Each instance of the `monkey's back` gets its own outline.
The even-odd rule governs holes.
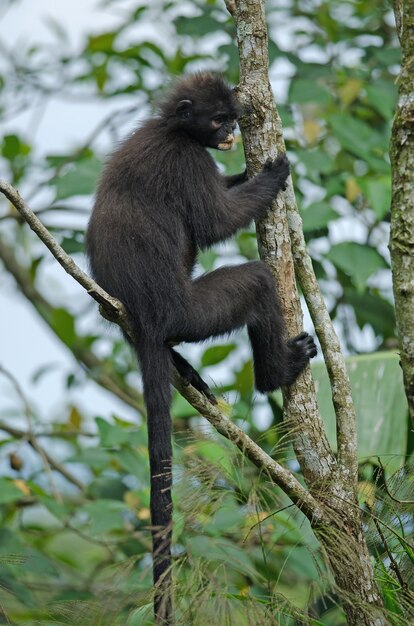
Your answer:
[[[194,162],[199,163],[201,150],[206,156],[207,167],[211,168],[212,159],[203,149],[184,137],[170,137],[159,119],[152,119],[122,144],[108,161],[101,178],[87,232],[86,248],[92,275],[105,290],[122,301],[139,327],[139,332],[164,334],[168,328],[169,310],[176,318],[181,308],[184,315],[188,302],[191,272],[195,261],[196,249],[189,217],[189,205],[199,202],[200,193],[197,173],[191,173],[192,162],[191,151],[196,150],[198,155]]]

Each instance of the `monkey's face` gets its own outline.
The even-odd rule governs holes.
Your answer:
[[[201,107],[189,100],[184,100],[179,102],[176,110],[176,114],[179,119],[179,125],[190,135],[204,146],[224,151],[232,149],[234,141],[234,131],[237,125],[237,112],[231,108],[227,110],[225,106],[213,109]]]
[[[237,125],[236,120],[224,115],[216,115],[210,122],[210,126],[213,132],[212,133],[208,147],[216,148],[222,151],[230,150],[232,148],[234,141],[234,131]]]

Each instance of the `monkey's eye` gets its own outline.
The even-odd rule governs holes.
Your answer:
[[[213,129],[219,129],[222,125],[224,121],[224,118],[220,116],[217,116],[211,120],[211,125]]]

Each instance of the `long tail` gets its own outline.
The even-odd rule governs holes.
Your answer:
[[[151,497],[150,501],[153,545],[153,574],[155,593],[154,606],[156,625],[169,626],[173,625],[171,562],[172,508],[171,488],[172,484],[172,426],[170,412],[170,404],[171,400],[170,383],[171,358],[168,348],[160,345],[144,345],[140,344],[136,349],[141,366],[144,386],[144,395],[147,411],[148,440],[151,480]]]

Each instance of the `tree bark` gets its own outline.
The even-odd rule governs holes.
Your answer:
[[[400,341],[400,352],[404,383],[411,419],[414,425],[414,68],[413,64],[414,54],[414,3],[410,0],[394,0],[394,9],[398,34],[402,50],[401,72],[399,78],[399,98],[392,130],[390,153],[392,169],[392,191],[390,249],[398,336]]]
[[[337,436],[338,452],[336,458],[330,448],[317,405],[314,384],[308,367],[291,388],[284,390],[284,416],[303,475],[311,493],[329,512],[332,522],[328,525],[309,519],[325,553],[350,625],[357,626],[381,626],[386,623],[382,609],[382,600],[377,587],[362,527],[357,501],[357,460],[356,421],[349,380],[338,340],[322,297],[305,245],[301,220],[291,181],[286,192],[278,197],[267,217],[256,224],[260,256],[271,267],[281,298],[289,333],[292,337],[302,329],[302,315],[295,280],[295,269],[320,340],[331,382],[333,400],[337,421]],[[268,78],[267,30],[263,0],[236,0],[227,3],[227,8],[235,16],[240,62],[239,97],[249,112],[240,124],[246,156],[247,170],[250,175],[259,171],[268,157],[274,157],[285,149],[280,118],[276,109]]]

